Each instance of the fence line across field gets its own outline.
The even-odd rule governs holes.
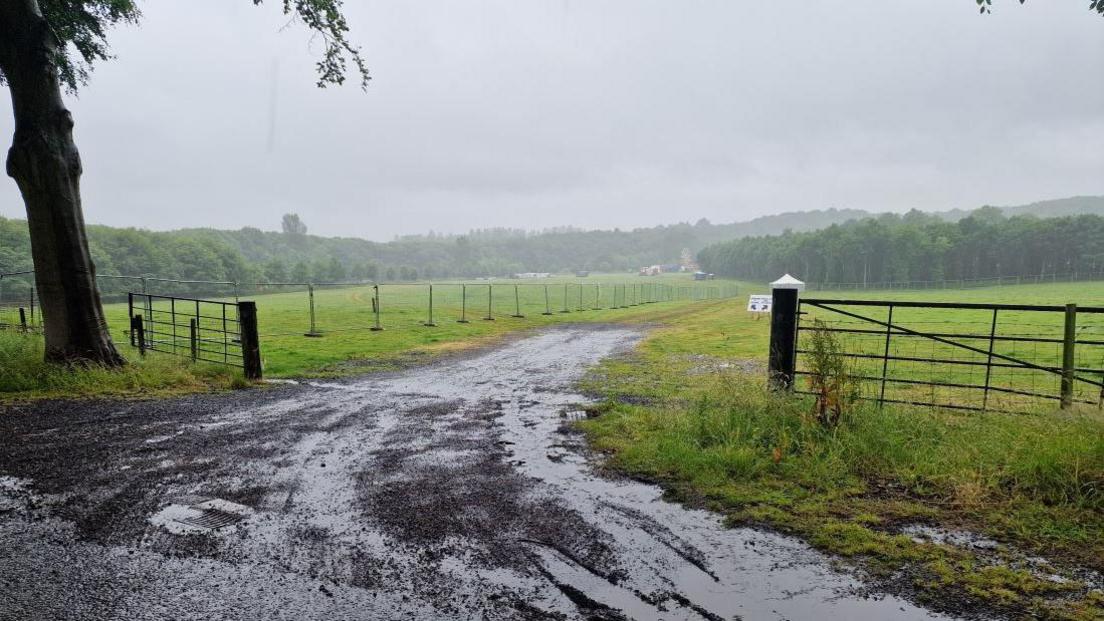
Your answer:
[[[306,287],[304,332],[269,332],[261,336],[288,336],[297,334],[320,336],[329,331],[372,330],[421,326],[437,327],[443,322],[466,324],[478,321],[491,321],[625,308],[668,301],[720,299],[737,296],[738,288],[727,284],[683,288],[661,283],[550,283],[455,282],[451,283],[397,283],[350,285],[343,283],[308,283],[265,283],[266,292],[273,293],[273,287]],[[352,294],[337,303],[318,295],[323,289],[353,288]],[[303,289],[286,293],[304,294]]]
[[[866,282],[831,282],[809,283],[805,286],[811,291],[856,291],[871,290],[875,291],[898,290],[927,290],[962,289],[1053,283],[1088,282],[1104,280],[1104,272],[1083,273],[1079,272],[1056,273],[1044,274],[988,277],[968,279],[918,280]]]
[[[107,304],[127,300],[130,294],[233,300],[238,303],[246,295],[302,295],[302,307],[263,309],[262,325],[294,325],[297,316],[303,317],[302,330],[267,331],[264,336],[321,336],[327,331],[374,330],[413,326],[436,327],[441,322],[493,321],[506,318],[521,319],[531,316],[625,308],[660,302],[720,299],[739,295],[736,285],[722,282],[674,283],[641,281],[635,282],[586,282],[582,281],[518,282],[487,280],[422,283],[404,282],[321,282],[299,281],[269,282],[239,282],[222,280],[176,279],[147,275],[100,274],[101,294]],[[32,306],[34,298],[33,271],[0,274],[0,283],[20,278],[18,296],[0,294],[0,324],[4,324],[3,307],[6,298],[16,306]],[[348,290],[350,294],[338,301],[323,293],[336,289]],[[272,313],[285,314],[282,321],[273,319]],[[32,320],[40,320],[40,312]]]
[[[37,301],[36,293],[33,286],[33,271],[28,270],[19,272],[0,273],[0,329],[7,328],[14,328],[26,331],[36,329],[40,323],[40,314]]]

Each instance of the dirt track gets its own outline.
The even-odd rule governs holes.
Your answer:
[[[749,529],[724,529],[715,516],[664,502],[655,486],[595,476],[577,437],[563,430],[584,399],[570,390],[587,366],[633,343],[637,334],[626,330],[572,327],[520,340],[491,352],[386,376],[158,402],[35,405],[0,415],[0,615],[2,619],[411,619],[927,619],[935,616],[895,598],[870,597],[853,579],[830,570],[827,560],[796,541]]]

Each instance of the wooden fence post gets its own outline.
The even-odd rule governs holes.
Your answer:
[[[1074,388],[1075,368],[1076,322],[1077,308],[1076,304],[1067,304],[1065,311],[1065,321],[1064,330],[1061,387],[1061,409],[1068,409],[1072,407],[1074,399]]]
[[[469,323],[466,317],[466,284],[461,284],[462,302],[461,317],[458,321],[458,323]]]
[[[310,327],[308,332],[304,334],[304,336],[311,337],[320,337],[323,335],[316,330],[315,298],[314,297],[314,287],[312,283],[308,283],[309,312],[310,322]]]
[[[496,319],[493,315],[493,285],[488,284],[488,294],[487,311],[487,315],[483,319],[486,321],[493,321]]]
[[[375,324],[369,329],[372,331],[382,331],[381,320],[380,316],[381,310],[380,288],[378,284],[374,284],[373,287],[374,302],[373,306],[375,318]]]
[[[428,316],[427,320],[423,325],[427,327],[435,327],[438,325],[434,322],[433,315],[433,285],[429,283],[428,288],[429,303],[428,310]]]
[[[259,381],[262,377],[262,368],[258,330],[256,304],[252,301],[239,302],[240,339],[242,350],[243,367],[246,378]]]
[[[524,318],[525,316],[520,312],[519,291],[519,285],[515,283],[514,287],[515,299],[515,312],[511,317],[518,318]]]

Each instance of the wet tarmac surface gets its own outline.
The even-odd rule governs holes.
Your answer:
[[[930,619],[939,617],[897,598],[873,596],[853,578],[832,570],[830,560],[792,539],[751,529],[724,529],[717,516],[664,502],[657,486],[597,476],[577,436],[565,428],[586,400],[571,389],[589,366],[632,345],[639,335],[629,330],[573,327],[548,331],[487,352],[390,375],[156,402],[50,403],[7,408],[0,425],[0,619],[320,619]]]

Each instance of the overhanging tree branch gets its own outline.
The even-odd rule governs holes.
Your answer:
[[[109,31],[117,25],[137,25],[143,15],[134,0],[38,0],[39,9],[53,31],[58,43],[55,64],[59,80],[67,91],[73,92],[87,83],[94,65],[98,62],[113,59],[107,40]],[[324,43],[321,57],[316,64],[319,87],[343,84],[352,68],[359,78],[361,87],[366,88],[371,76],[359,49],[349,41],[349,25],[343,14],[343,0],[280,0],[283,13],[321,37]],[[0,84],[6,83],[4,74],[0,69]],[[264,0],[252,0],[254,5],[264,4]],[[0,0],[0,3],[7,4],[15,0]]]

